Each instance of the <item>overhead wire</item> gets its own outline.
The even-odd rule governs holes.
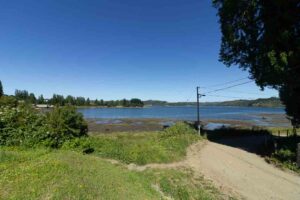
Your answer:
[[[239,99],[246,99],[250,100],[251,98],[240,97],[234,96],[220,95],[207,95],[205,96],[218,97],[230,98]]]
[[[210,93],[217,92],[229,89],[235,87],[247,84],[255,81],[252,80],[250,81],[249,81],[233,85],[232,85],[225,87],[209,91],[203,94],[205,95]]]
[[[200,87],[203,88],[212,88],[220,86],[223,86],[229,84],[238,82],[243,80],[250,79],[247,77],[243,78],[237,79],[235,80],[229,81],[222,83],[215,84],[213,85]]]

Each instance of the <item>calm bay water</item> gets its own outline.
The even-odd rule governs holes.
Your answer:
[[[111,119],[134,118],[166,118],[171,119],[192,120],[196,120],[196,107],[192,106],[161,107],[157,106],[158,107],[132,108],[81,108],[77,110],[83,114],[85,118],[89,119],[93,118],[102,119]],[[231,120],[256,121],[262,118],[259,114],[284,114],[284,108],[273,108],[251,107],[234,107],[212,106],[204,106],[200,108],[200,114],[202,119],[218,119]]]

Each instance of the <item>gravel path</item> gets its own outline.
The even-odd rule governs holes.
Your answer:
[[[197,172],[202,173],[206,178],[210,179],[225,192],[235,195],[242,199],[250,199],[257,200],[261,199],[266,200],[270,199],[299,200],[300,198],[300,176],[287,172],[285,172],[265,162],[264,159],[257,155],[233,146],[241,146],[240,144],[252,145],[248,141],[261,141],[260,138],[255,138],[242,137],[240,138],[231,139],[231,141],[223,141],[219,143],[209,142],[199,152],[188,153],[193,156],[184,161]],[[228,147],[228,143],[232,144]]]
[[[248,136],[229,139],[224,139],[217,142],[219,143],[208,141],[204,142],[202,141],[192,145],[188,149],[186,159],[180,162],[165,164],[150,164],[143,166],[137,166],[132,164],[127,167],[131,170],[135,170],[142,171],[148,168],[192,168],[195,173],[199,175],[204,175],[205,179],[210,179],[220,190],[229,196],[234,196],[239,199],[260,200],[278,199],[287,200],[300,200],[300,176],[296,175],[292,173],[283,171],[265,162],[263,158],[253,153],[258,146],[264,141],[264,138],[259,136]]]
[[[235,197],[239,199],[258,200],[300,200],[300,176],[291,172],[281,170],[268,163],[261,157],[254,153],[264,141],[264,136],[245,136],[219,140],[218,142],[206,141],[200,141],[190,146],[187,151],[187,156],[183,161],[166,164],[149,164],[142,166],[131,164],[127,166],[129,170],[142,171],[146,170],[148,168],[163,169],[170,168],[189,168],[193,170],[195,175],[202,176],[210,180],[228,197]],[[113,163],[119,163],[118,161],[112,160],[107,160]]]

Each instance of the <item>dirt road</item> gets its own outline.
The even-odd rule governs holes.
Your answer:
[[[195,147],[189,149],[189,157],[185,162],[196,171],[202,173],[207,178],[211,180],[224,191],[238,196],[242,199],[249,199],[257,200],[261,199],[266,200],[270,199],[299,200],[300,198],[300,177],[291,173],[280,170],[265,162],[263,158],[251,152],[257,143],[261,142],[260,138],[243,137],[241,138],[227,139],[227,141],[213,142],[209,142],[202,148],[200,152]],[[249,141],[256,141],[256,144],[249,143]],[[244,146],[240,144],[246,144]]]
[[[253,153],[258,146],[263,142],[264,138],[256,136],[246,136],[248,137],[243,137],[219,140],[218,143],[209,141],[205,142],[199,142],[189,147],[187,153],[186,159],[180,162],[167,164],[151,164],[143,166],[129,165],[128,169],[141,171],[150,168],[176,168],[185,167],[192,168],[194,172],[204,176],[206,178],[211,180],[226,194],[237,197],[238,199],[261,200],[277,199],[288,200],[300,200],[300,176],[293,174],[289,172],[285,172],[265,162],[263,158]]]

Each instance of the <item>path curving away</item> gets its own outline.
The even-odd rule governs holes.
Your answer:
[[[276,199],[289,200],[300,200],[300,176],[287,172],[281,170],[265,162],[263,158],[247,150],[240,149],[241,144],[249,145],[249,149],[253,148],[253,143],[248,141],[260,141],[261,138],[241,137],[239,138],[233,138],[219,143],[208,141],[204,144],[203,142],[199,142],[189,147],[187,153],[186,159],[180,162],[168,164],[152,164],[141,166],[129,165],[128,168],[134,170],[143,170],[147,168],[168,168],[187,167],[192,168],[195,173],[202,174],[206,178],[211,180],[225,193],[238,197],[239,199],[262,200]]]
[[[211,179],[216,184],[224,190],[227,190],[237,194],[245,199],[262,200],[274,199],[291,200],[300,200],[300,176],[287,172],[281,170],[265,162],[265,160],[259,156],[241,149],[221,144],[220,143],[208,142],[207,144],[194,159],[189,161],[189,165],[195,170],[203,174],[207,178]],[[248,138],[239,139],[235,138],[236,142],[242,142]]]

